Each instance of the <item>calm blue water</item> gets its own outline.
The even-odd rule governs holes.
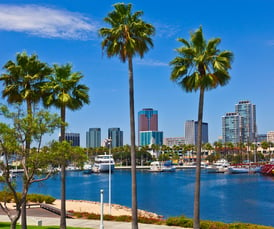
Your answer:
[[[206,219],[227,222],[244,222],[274,226],[274,178],[257,174],[208,174],[202,170],[201,179],[201,219]],[[174,173],[152,173],[145,171],[137,171],[137,182],[138,208],[141,209],[154,212],[165,217],[184,215],[191,218],[193,214],[193,198],[195,179],[195,170],[190,169],[188,170],[179,170]],[[108,174],[95,174],[85,175],[81,172],[67,172],[67,199],[100,201],[100,189],[104,189],[104,201],[108,203]],[[131,176],[130,171],[116,170],[112,175],[112,203],[120,204],[131,207]],[[54,196],[56,198],[60,198],[60,174],[58,174],[48,180],[40,183],[36,183],[32,185],[30,192],[41,193]],[[19,183],[18,187],[21,187]]]

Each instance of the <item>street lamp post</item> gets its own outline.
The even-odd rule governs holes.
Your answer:
[[[104,192],[102,188],[100,191],[100,196],[101,206],[101,210],[100,214],[101,212],[100,217],[100,229],[104,229],[104,224],[103,219],[104,211],[103,196],[103,192]]]
[[[109,215],[111,215],[111,145],[112,139],[110,138],[106,139],[105,140],[105,141],[107,144],[109,148]]]

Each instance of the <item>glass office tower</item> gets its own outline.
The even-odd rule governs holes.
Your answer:
[[[163,143],[163,133],[162,131],[158,131],[158,111],[151,108],[145,108],[138,112],[138,145],[141,146],[149,145],[153,144],[158,145],[162,145]]]
[[[86,147],[89,148],[96,148],[101,146],[101,128],[89,128],[89,131],[86,132]]]
[[[187,120],[185,123],[185,143],[188,144],[197,145],[198,129],[198,121],[191,120]],[[202,143],[208,143],[208,123],[203,122],[202,125]]]
[[[232,112],[230,113],[226,113],[226,115],[222,117],[222,138],[224,143],[226,143],[230,142],[234,144],[239,143],[241,140],[241,135],[242,117],[238,114],[240,113]]]
[[[116,147],[123,146],[123,131],[120,130],[120,128],[109,128],[108,131],[108,138],[112,140],[111,142],[111,146],[112,148]]]
[[[249,101],[240,101],[239,103],[235,105],[235,112],[239,114],[242,118],[241,135],[241,142],[248,143],[246,142],[251,142],[255,141],[257,133],[256,122],[256,106],[254,105]]]
[[[65,133],[65,140],[71,143],[73,147],[74,146],[80,146],[80,133]]]

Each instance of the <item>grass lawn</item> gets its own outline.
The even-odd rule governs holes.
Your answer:
[[[60,227],[58,226],[28,226],[28,229],[57,229]],[[10,229],[10,223],[1,223],[0,221],[0,229]],[[84,228],[76,227],[67,227],[67,229],[82,229]],[[22,227],[19,225],[16,227],[19,229]]]

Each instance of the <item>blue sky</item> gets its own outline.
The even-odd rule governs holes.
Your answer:
[[[143,20],[154,25],[157,33],[153,37],[154,46],[142,59],[134,58],[135,100],[136,126],[137,128],[137,112],[144,108],[152,108],[158,110],[159,120],[159,130],[164,131],[164,137],[179,137],[184,136],[184,124],[186,120],[197,120],[198,93],[186,93],[169,80],[171,69],[168,63],[178,54],[173,50],[181,45],[176,39],[181,37],[189,40],[189,33],[202,25],[206,40],[217,36],[222,39],[220,49],[233,51],[235,58],[232,66],[230,83],[226,86],[207,92],[205,96],[204,113],[204,121],[209,123],[209,142],[215,142],[222,133],[221,124],[221,117],[227,112],[233,112],[235,104],[242,100],[249,100],[257,106],[257,119],[258,133],[264,133],[274,129],[273,115],[274,111],[274,19],[273,15],[274,5],[274,0],[231,0],[227,1],[207,0],[188,1],[184,0],[171,0],[167,1],[159,0],[136,0],[123,2],[133,4],[133,11],[143,10]],[[73,71],[81,71],[85,77],[82,82],[90,88],[90,104],[75,112],[68,111],[67,119],[69,123],[68,132],[78,132],[81,136],[81,145],[85,147],[85,132],[91,127],[100,127],[102,131],[102,139],[107,138],[107,129],[111,127],[120,127],[124,132],[124,143],[129,143],[128,69],[126,64],[121,63],[117,57],[109,59],[102,52],[100,44],[102,40],[98,35],[98,29],[107,26],[102,19],[113,9],[112,5],[118,1],[106,0],[95,0],[91,1],[83,0],[34,0],[0,0],[0,64],[1,68],[8,60],[15,60],[16,53],[25,51],[29,54],[36,53],[41,61],[46,62],[51,65],[55,63],[60,64],[73,63]],[[58,132],[48,138],[57,138]]]

